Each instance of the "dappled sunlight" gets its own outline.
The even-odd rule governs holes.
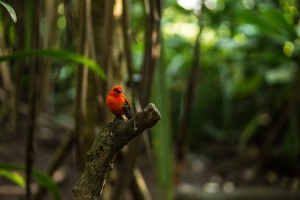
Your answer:
[[[243,45],[247,44],[247,38],[245,34],[238,34],[234,36],[234,41],[239,45]]]
[[[216,8],[217,6],[217,0],[205,0],[205,5],[207,8],[212,10]]]
[[[182,7],[187,10],[193,10],[196,6],[196,5],[201,3],[201,0],[177,0],[178,4]]]
[[[64,4],[62,3],[60,3],[57,9],[58,14],[60,15],[57,21],[57,27],[60,29],[65,29],[67,24],[65,15],[64,10]]]
[[[223,22],[220,26],[218,30],[218,34],[221,40],[222,39],[229,39],[231,35],[231,32],[230,27],[227,22]]]
[[[239,3],[237,4],[243,8],[249,9],[250,10],[254,9],[255,5],[255,1],[253,0],[240,0],[237,2]]]
[[[60,16],[58,20],[57,21],[57,25],[59,29],[65,29],[66,27],[66,20],[65,16]]]
[[[219,39],[215,30],[209,27],[204,27],[201,34],[201,41],[204,46],[209,47],[213,47],[217,43]]]
[[[175,23],[169,22],[163,28],[163,34],[167,37],[171,37],[175,35],[178,35],[187,40],[191,42],[194,42],[197,35],[199,31],[199,28],[197,24],[186,23],[182,22],[173,22]]]
[[[177,35],[190,42],[194,42],[196,37],[199,32],[199,27],[197,22],[197,18],[195,15],[191,15],[187,16],[183,14],[179,13],[177,13],[171,8],[166,8],[163,17],[164,25],[162,28],[162,32],[164,36],[164,37],[169,38],[173,37]]]
[[[294,47],[293,43],[290,42],[286,42],[283,48],[283,49],[284,54],[288,57],[291,57],[294,51]]]

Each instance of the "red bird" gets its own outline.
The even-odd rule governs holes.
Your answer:
[[[108,96],[107,95],[106,102],[107,106],[111,111],[114,115],[124,115],[129,119],[133,118],[134,114],[134,113],[133,109],[129,101],[126,96],[122,93],[122,87],[120,86],[114,86],[111,90]]]

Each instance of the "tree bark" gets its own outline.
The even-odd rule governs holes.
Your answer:
[[[121,117],[115,117],[113,121],[108,123],[101,129],[100,133],[94,142],[93,146],[87,154],[87,162],[83,173],[81,178],[76,185],[73,190],[74,196],[74,200],[91,199],[97,199],[101,194],[105,184],[106,179],[108,172],[112,170],[114,160],[117,155],[122,148],[131,140],[137,136],[145,130],[154,126],[161,118],[160,114],[154,104],[151,103],[141,111],[136,114],[133,119],[125,120]]]
[[[27,200],[31,199],[31,190],[30,186],[33,166],[35,155],[36,142],[35,141],[37,129],[37,124],[38,112],[40,100],[40,66],[44,66],[41,60],[42,59],[34,57],[36,58],[31,58],[30,71],[30,76],[28,104],[27,128],[26,151],[26,161],[25,159],[26,167],[26,198]],[[41,1],[35,0],[31,2],[33,3],[32,16],[32,22],[31,45],[31,49],[40,49],[42,45],[41,44],[40,24],[41,14]]]

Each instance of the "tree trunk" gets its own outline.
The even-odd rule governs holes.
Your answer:
[[[30,79],[29,104],[27,120],[27,132],[28,130],[26,149],[26,199],[30,200],[31,196],[30,184],[31,180],[31,175],[35,154],[35,139],[38,114],[40,93],[40,89],[39,84],[40,86],[39,72],[40,74],[39,68],[42,63],[40,58],[35,57],[31,59],[30,72]],[[41,48],[41,44],[40,25],[39,21],[41,18],[41,2],[37,0],[34,0],[33,3],[32,30],[31,39],[32,44],[31,47],[33,49],[37,49]]]

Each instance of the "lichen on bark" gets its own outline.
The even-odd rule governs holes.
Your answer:
[[[80,179],[74,188],[73,187],[74,200],[91,199],[96,199],[100,196],[105,185],[106,178],[109,171],[111,171],[113,167],[113,163],[115,158],[121,149],[131,140],[140,134],[145,130],[154,126],[161,118],[161,116],[154,104],[150,103],[141,111],[136,114],[133,118],[129,120],[124,120],[121,116],[116,116],[113,121],[108,123],[101,129],[99,134],[87,154],[87,162],[84,169],[83,173]]]

